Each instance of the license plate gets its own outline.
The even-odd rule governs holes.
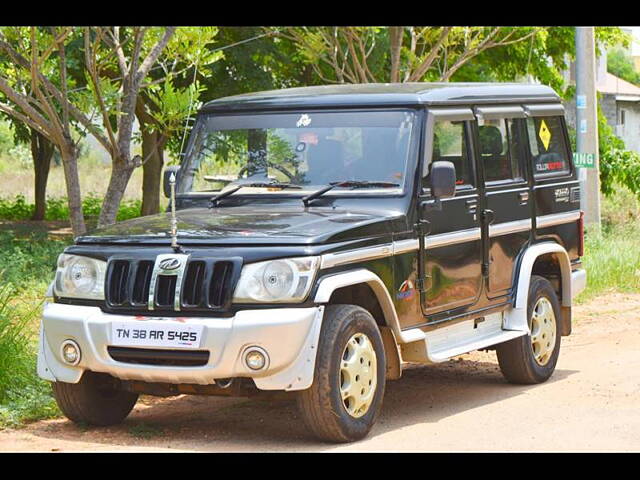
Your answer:
[[[115,346],[134,346],[157,347],[189,348],[194,349],[200,347],[203,329],[204,325],[184,325],[173,322],[112,322],[112,327],[111,344]]]

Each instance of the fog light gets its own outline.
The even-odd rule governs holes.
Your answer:
[[[256,347],[250,347],[245,351],[244,358],[245,363],[248,368],[255,371],[264,369],[267,365],[268,361],[268,356],[266,352],[262,348]]]
[[[67,340],[62,344],[61,349],[62,357],[66,363],[72,365],[76,365],[79,363],[81,356],[81,352],[79,347],[77,343],[71,340]]]

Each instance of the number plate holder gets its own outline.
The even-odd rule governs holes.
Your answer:
[[[177,322],[123,322],[111,322],[111,345],[115,346],[176,348],[193,349],[199,348],[202,340],[204,325],[199,325],[181,324]]]

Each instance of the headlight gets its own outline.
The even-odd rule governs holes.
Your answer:
[[[106,266],[106,262],[82,256],[61,254],[58,259],[56,275],[54,283],[54,292],[57,297],[66,297],[104,300],[104,285]]]
[[[300,302],[305,299],[310,289],[319,264],[319,257],[301,257],[276,260],[245,265],[242,270],[241,277],[235,290],[233,302],[238,303],[259,303]]]

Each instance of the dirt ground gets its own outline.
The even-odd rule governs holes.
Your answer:
[[[573,335],[562,339],[561,354],[555,373],[547,383],[533,386],[513,386],[503,381],[494,352],[475,352],[438,365],[410,367],[400,380],[388,383],[382,412],[370,435],[359,443],[336,445],[320,443],[308,434],[297,413],[295,403],[289,400],[263,400],[186,396],[163,399],[143,397],[123,425],[107,428],[91,428],[78,426],[64,419],[35,422],[21,429],[0,431],[0,451],[166,451],[219,452],[242,451],[636,451],[640,448],[640,294],[611,294],[575,308]]]

